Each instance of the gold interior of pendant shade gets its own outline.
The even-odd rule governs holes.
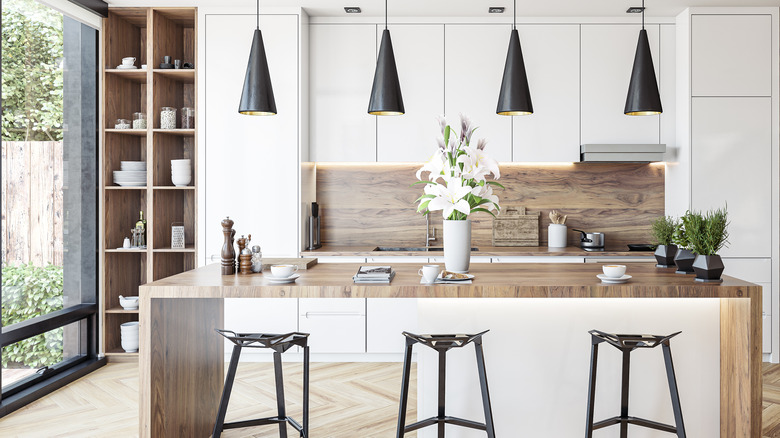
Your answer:
[[[657,115],[662,113],[659,111],[635,111],[633,112],[626,112],[625,115],[636,116]]]
[[[498,115],[511,116],[521,116],[534,114],[532,112],[528,111],[503,111],[501,112],[497,112]]]
[[[368,113],[372,115],[387,116],[392,116],[403,115],[404,113],[405,112],[391,111],[374,111]]]
[[[276,115],[276,113],[275,112],[255,111],[240,111],[239,113],[243,115],[260,116],[267,116]]]

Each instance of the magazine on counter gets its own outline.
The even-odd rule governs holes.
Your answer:
[[[361,266],[355,276],[357,278],[388,278],[393,272],[391,266]]]

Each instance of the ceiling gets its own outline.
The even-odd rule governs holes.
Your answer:
[[[628,6],[640,6],[642,0],[518,0],[517,10],[518,16],[543,17],[578,17],[582,16],[597,17],[609,17],[624,16]],[[504,15],[512,15],[512,0],[388,0],[390,16],[417,17],[471,17],[488,16],[487,10],[489,6],[503,6],[507,8]],[[293,7],[300,6],[306,9],[310,16],[345,16],[344,6],[358,6],[363,10],[362,16],[376,17],[384,15],[384,0],[260,0],[260,7]],[[671,17],[678,14],[688,6],[780,6],[780,0],[646,0],[647,16]],[[254,5],[255,0],[148,0],[144,3],[169,6]],[[108,0],[109,5],[126,6],[140,3],[136,0]]]

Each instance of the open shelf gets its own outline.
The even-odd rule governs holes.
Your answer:
[[[194,191],[166,190],[154,193],[153,220],[154,225],[152,230],[154,248],[158,249],[171,247],[171,237],[172,232],[171,227],[173,223],[183,223],[185,228],[185,245],[194,245],[195,233],[195,205],[196,197]]]
[[[193,84],[195,81],[195,69],[154,69],[153,72],[154,75],[159,75],[179,82]]]
[[[109,313],[130,314],[137,314],[139,313],[139,309],[131,310],[127,310],[121,307],[122,306],[116,306],[118,307],[113,307],[105,310],[107,311],[104,312]]]
[[[153,270],[153,280],[155,281],[186,271],[190,270],[195,268],[195,256],[194,252],[186,253],[176,252],[178,253],[167,252],[155,254]]]
[[[182,249],[178,248],[157,248],[153,249],[153,253],[194,253],[195,249],[194,245],[186,245],[185,243],[185,248]]]
[[[145,129],[105,129],[104,131],[108,134],[119,134],[129,136],[133,136],[146,137],[148,131]]]
[[[137,69],[122,69],[108,68],[104,71],[110,75],[115,75],[122,78],[135,82],[140,83],[147,83],[147,70]],[[136,63],[137,65],[139,61],[137,59]]]
[[[190,184],[185,187],[178,187],[174,186],[171,178],[171,160],[180,159],[191,159],[191,168],[195,162],[195,152],[194,143],[195,139],[192,137],[185,137],[161,133],[154,136],[153,145],[153,170],[152,180],[154,188],[185,189],[189,187],[194,187],[195,178],[195,168],[191,169],[192,178]]]
[[[188,137],[192,137],[196,134],[194,129],[153,129],[154,134],[163,134],[181,136]],[[177,109],[177,115],[180,119],[179,109]],[[180,124],[180,120],[176,122]]]
[[[153,103],[154,109],[153,126],[155,132],[171,133],[170,131],[183,135],[187,134],[194,135],[194,129],[182,129],[181,118],[182,112],[182,108],[187,107],[194,108],[195,102],[194,84],[180,82],[163,75],[153,75]],[[163,107],[171,107],[176,109],[176,129],[161,130],[160,117],[160,112]]]
[[[103,178],[107,189],[145,189],[145,187],[122,187],[114,184],[113,179],[113,171],[121,169],[121,161],[147,161],[147,145],[146,136],[142,137],[121,135],[106,130],[104,149]],[[147,172],[148,170],[148,161],[147,163]]]
[[[107,190],[105,193],[105,220],[104,225],[105,241],[105,249],[112,249],[121,248],[125,237],[131,237],[131,230],[135,228],[135,224],[139,218],[140,211],[148,212],[146,194],[147,196],[147,190]]]
[[[103,32],[105,40],[105,56],[104,60],[107,70],[113,70],[122,63],[122,58],[129,57],[136,57],[136,66],[147,63],[147,24],[148,8],[110,8]],[[127,70],[123,72],[132,72],[132,70]]]
[[[194,8],[154,8],[153,13],[154,27],[152,32],[153,44],[153,67],[157,68],[165,56],[171,56],[171,63],[178,58],[183,63],[187,62],[194,63],[196,54],[195,47],[196,37],[195,31],[196,13]]]
[[[127,135],[145,136],[148,130],[128,129],[112,129],[116,124],[117,119],[128,119],[132,124],[133,113],[138,112],[142,112],[147,114],[147,127],[149,122],[149,117],[147,109],[147,87],[146,82],[141,83],[133,81],[126,77],[115,75],[106,75],[104,83],[105,95],[105,124],[107,133],[119,133]]]

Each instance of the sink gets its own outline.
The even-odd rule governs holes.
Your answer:
[[[383,247],[379,246],[374,248],[373,251],[392,252],[427,252],[425,251],[434,252],[442,252],[444,247]],[[480,250],[476,247],[472,247],[470,251],[477,251]]]

